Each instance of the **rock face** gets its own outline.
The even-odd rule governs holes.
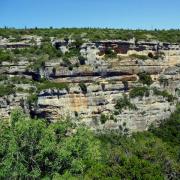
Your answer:
[[[103,91],[101,85],[96,85],[90,84],[86,87],[88,88],[88,93],[84,95],[81,91],[77,86],[70,89],[70,92],[63,91],[58,93],[52,91],[47,94],[46,92],[41,92],[38,99],[38,107],[36,110],[36,114],[41,117],[46,118],[51,121],[57,121],[61,117],[69,115],[70,117],[77,118],[79,121],[84,123],[93,129],[101,129],[99,130],[108,129],[118,129],[123,127],[123,126],[127,128],[131,131],[142,131],[147,129],[152,123],[157,124],[161,121],[167,119],[170,115],[175,109],[175,104],[171,102],[171,103],[161,96],[156,96],[152,94],[148,97],[139,98],[131,99],[131,103],[135,104],[138,108],[135,110],[124,109],[121,114],[117,115],[112,115],[115,110],[114,107],[117,99],[123,95],[124,91],[123,84],[114,84],[116,85],[109,84],[105,85]],[[113,116],[108,119],[105,124],[102,124],[100,120],[102,113]]]
[[[140,42],[135,44],[135,42],[113,41],[102,41],[98,42],[88,43],[83,44],[80,50],[81,55],[86,57],[86,64],[72,69],[62,66],[63,60],[61,59],[46,62],[44,66],[36,71],[28,68],[32,64],[27,59],[14,63],[2,62],[0,66],[0,75],[5,75],[9,77],[19,77],[30,81],[33,79],[38,80],[42,77],[54,83],[69,83],[69,89],[46,88],[37,93],[37,104],[27,105],[27,98],[31,93],[31,89],[36,89],[38,83],[29,85],[24,82],[20,84],[14,83],[17,89],[23,89],[23,93],[16,93],[9,95],[0,97],[0,113],[2,118],[8,118],[12,109],[19,107],[23,108],[25,112],[38,117],[44,118],[51,122],[60,120],[63,117],[69,116],[75,119],[76,123],[83,123],[94,130],[111,130],[130,131],[130,132],[147,130],[151,124],[157,125],[162,121],[168,118],[175,109],[176,103],[179,99],[180,85],[180,46],[177,44],[170,44],[154,42]],[[153,83],[149,88],[149,96],[130,98],[131,104],[135,105],[136,109],[123,108],[121,112],[117,113],[115,107],[117,100],[126,94],[128,96],[130,91],[135,87],[143,86],[139,82],[139,78],[138,74],[143,72],[150,73]],[[105,60],[98,54],[108,48],[115,48],[121,54],[127,55],[122,59],[109,59]],[[137,57],[133,58],[128,55],[133,53],[142,54],[160,51],[165,55],[157,59],[150,58],[143,60]],[[156,95],[152,92],[154,87],[162,91],[166,90],[177,98],[170,102],[167,98],[160,95]],[[52,44],[65,53],[68,51],[68,47],[71,42],[61,41],[56,40]],[[86,90],[83,90],[78,83],[84,83]],[[126,88],[124,82],[129,82]],[[77,57],[73,60],[77,63]]]
[[[25,113],[29,114],[29,109],[27,104],[26,101],[28,94],[26,93],[15,93],[17,94],[9,95],[4,97],[0,97],[0,114],[2,119],[5,118],[5,119],[9,118],[11,112],[16,109],[21,108],[23,109]]]

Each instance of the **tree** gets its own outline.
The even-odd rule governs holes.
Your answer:
[[[0,124],[0,138],[1,142],[0,151],[0,178],[3,179],[11,178],[18,179],[16,178],[25,179],[29,178],[32,179],[47,177],[47,176],[51,177],[55,174],[63,175],[67,173],[67,172],[74,176],[81,175],[88,169],[99,161],[101,157],[100,148],[100,141],[96,139],[90,131],[81,127],[77,128],[75,133],[73,133],[74,126],[67,118],[65,122],[61,122],[47,125],[45,121],[41,120],[37,120],[29,119],[19,111],[15,111],[11,117],[11,124],[10,126],[4,122]]]

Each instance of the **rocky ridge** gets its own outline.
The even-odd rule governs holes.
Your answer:
[[[104,41],[88,43],[84,43],[80,49],[81,56],[85,58],[85,64],[71,69],[62,65],[64,61],[60,58],[45,62],[45,64],[37,70],[30,69],[31,62],[27,59],[23,59],[17,62],[1,62],[0,69],[0,74],[9,78],[17,78],[26,79],[31,82],[35,81],[37,83],[13,83],[17,91],[0,97],[0,113],[3,118],[8,118],[13,108],[22,107],[25,112],[34,117],[41,117],[53,122],[58,120],[62,117],[70,116],[78,123],[83,123],[92,129],[97,130],[120,130],[126,132],[140,131],[147,130],[151,124],[157,125],[163,120],[167,119],[175,109],[176,104],[179,99],[180,83],[180,45],[176,44],[163,43],[151,42],[153,43],[139,42],[136,47],[135,41],[130,42],[118,41],[112,41]],[[68,83],[68,88],[46,88],[37,92],[37,101],[30,104],[28,101],[29,96],[33,93],[32,89],[37,89],[38,81],[44,78],[53,83]],[[123,108],[119,114],[115,107],[118,100],[123,98],[124,94],[128,96],[131,103],[137,107],[135,109],[127,108]],[[148,96],[139,96],[132,98],[129,97],[131,90],[136,87],[147,87],[149,92]],[[55,40],[51,43],[64,53],[68,51],[69,45],[74,41],[68,42]],[[139,74],[145,72],[149,74],[154,82],[149,86],[143,85],[139,81]],[[163,91],[165,90],[175,97],[172,101],[168,101],[167,97],[161,95],[157,95],[153,92],[153,88]],[[114,52],[117,48],[118,57],[106,58],[101,54],[106,52],[106,48],[111,48]],[[156,59],[149,57],[151,53],[154,57],[159,51],[163,55]],[[4,85],[8,84],[8,80],[4,80],[0,82]],[[74,64],[78,61],[77,58],[70,59]],[[147,59],[141,59],[143,54]],[[83,83],[84,90],[79,83]],[[124,82],[129,83],[127,88]],[[135,54],[137,56],[131,56]]]

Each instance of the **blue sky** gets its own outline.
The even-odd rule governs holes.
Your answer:
[[[58,27],[99,27],[106,28],[104,27],[115,28],[126,28],[135,29],[139,28],[144,29],[152,29],[156,28],[161,29],[180,28],[180,0],[0,0],[0,27],[4,27],[4,26],[20,28],[29,27],[51,27],[49,26]]]

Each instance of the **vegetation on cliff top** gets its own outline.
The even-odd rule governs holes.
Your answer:
[[[54,28],[46,29],[39,28],[29,29],[19,29],[9,28],[9,30],[6,26],[6,28],[1,28],[0,31],[0,36],[7,37],[11,36],[16,37],[17,40],[19,40],[21,35],[37,35],[45,37],[43,38],[52,37],[62,38],[66,37],[68,38],[70,37],[74,39],[78,39],[80,37],[91,40],[118,39],[128,40],[134,37],[138,40],[157,40],[165,42],[180,43],[180,30],[170,29],[172,30],[156,30],[158,29],[152,30],[144,30],[136,29],[138,30],[122,29],[111,29],[105,28],[107,29],[93,28],[70,28],[52,29]]]
[[[180,156],[179,152],[180,142],[180,107],[178,106],[176,112],[171,116],[169,120],[165,122],[158,128],[151,127],[150,132],[143,132],[132,134],[131,138],[120,134],[110,133],[103,135],[95,135],[91,132],[83,127],[77,127],[68,120],[49,124],[45,120],[29,119],[19,111],[12,112],[10,123],[5,121],[1,121],[0,126],[0,139],[1,143],[0,148],[0,179],[6,179],[10,178],[19,179],[33,179],[37,178],[56,179],[153,179],[178,179],[180,176]]]

